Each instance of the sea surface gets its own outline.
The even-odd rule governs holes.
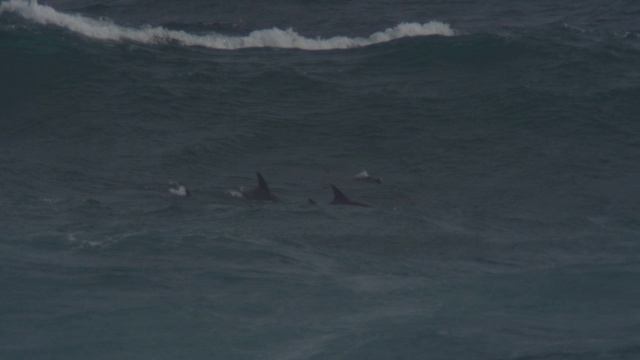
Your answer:
[[[640,359],[640,1],[541,1],[296,0],[256,1],[156,0],[48,1],[4,0],[0,2],[0,359],[527,359]],[[260,172],[282,202],[255,202],[238,195],[257,186],[256,172]],[[370,207],[333,206],[331,184]],[[188,187],[191,197],[168,192],[174,182]],[[364,171],[383,182],[359,182],[354,176]]]

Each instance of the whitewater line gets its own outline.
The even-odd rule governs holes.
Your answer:
[[[283,30],[276,28],[252,31],[248,36],[228,36],[216,33],[201,35],[191,34],[181,30],[171,30],[160,27],[147,26],[140,28],[131,28],[118,25],[108,20],[90,18],[77,14],[68,14],[59,12],[48,6],[39,4],[35,1],[21,0],[10,0],[0,3],[0,15],[5,12],[14,13],[26,19],[42,25],[52,25],[67,29],[80,35],[99,40],[116,41],[131,41],[146,44],[176,43],[187,46],[199,46],[216,49],[223,49],[232,50],[246,48],[270,47],[277,48],[292,48],[306,50],[321,50],[344,49],[367,46],[390,41],[406,37],[438,35],[443,36],[454,36],[454,32],[448,24],[436,21],[432,21],[423,24],[417,23],[402,23],[396,26],[373,34],[368,37],[354,37],[338,36],[325,39],[304,37],[291,29]]]

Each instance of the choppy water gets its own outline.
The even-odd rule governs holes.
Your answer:
[[[634,2],[498,2],[279,1],[274,3],[186,1],[50,1],[43,3],[14,0],[0,2],[0,358],[19,359],[634,359],[640,356],[640,180],[640,6]],[[283,203],[255,203],[232,195],[256,185],[255,172],[260,170]],[[370,208],[332,206],[330,183],[339,186],[349,197],[374,205]],[[191,198],[170,196],[168,182],[179,181],[191,188]],[[352,177],[363,170],[383,179],[382,184],[356,182]]]

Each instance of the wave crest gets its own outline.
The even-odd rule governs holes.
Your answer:
[[[115,41],[130,41],[149,44],[176,43],[187,46],[199,46],[216,49],[233,50],[237,49],[266,47],[311,50],[326,50],[356,48],[390,41],[405,37],[439,35],[444,36],[452,36],[456,34],[448,24],[436,21],[432,21],[423,24],[417,23],[402,23],[396,26],[373,34],[368,37],[354,37],[338,36],[325,39],[304,37],[291,29],[283,30],[276,28],[252,31],[248,36],[228,36],[216,33],[201,35],[193,34],[179,30],[171,30],[160,27],[147,26],[140,28],[130,28],[121,26],[107,20],[89,18],[78,14],[68,14],[59,12],[48,6],[39,4],[35,1],[19,0],[11,0],[0,4],[0,15],[4,12],[11,12],[31,21],[45,25],[52,25],[68,29],[73,32],[93,39]]]

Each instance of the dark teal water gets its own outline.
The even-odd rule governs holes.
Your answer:
[[[0,4],[0,358],[17,359],[631,359],[640,357],[640,188],[640,50],[639,5],[632,1],[569,3],[490,2],[280,1],[272,4],[153,1],[78,2],[52,1],[40,4],[14,0]],[[283,203],[255,203],[233,195],[256,185],[255,172],[260,170]],[[373,208],[332,206],[330,183]],[[191,198],[174,197],[167,192],[170,180],[189,186]],[[363,170],[383,180],[381,184],[356,182],[353,176]]]

